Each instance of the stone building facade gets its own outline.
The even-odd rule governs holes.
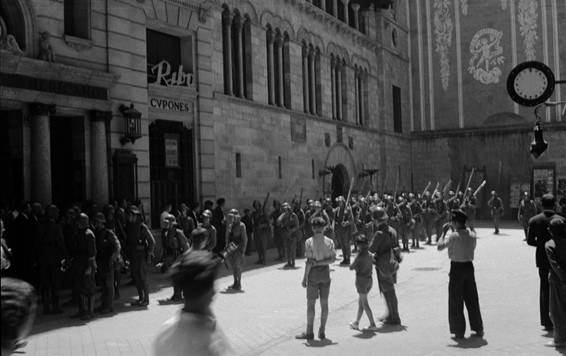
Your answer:
[[[411,65],[410,84],[411,92],[412,156],[415,190],[425,186],[428,181],[445,183],[449,178],[456,185],[460,182],[465,185],[472,168],[476,169],[475,188],[485,178],[486,186],[479,197],[484,205],[491,190],[497,190],[511,213],[505,216],[510,219],[515,218],[519,192],[529,189],[538,199],[545,189],[560,196],[566,188],[566,118],[563,110],[566,105],[540,109],[545,139],[549,144],[548,150],[536,161],[529,154],[535,120],[534,107],[524,107],[512,102],[507,91],[507,77],[512,68],[522,62],[535,60],[545,63],[553,72],[557,79],[566,78],[566,47],[563,42],[566,31],[566,2],[553,0],[449,1],[427,0],[410,2],[409,36]],[[566,100],[566,85],[557,85],[549,101],[561,102]],[[488,217],[487,209],[483,209],[482,217]]]
[[[356,193],[380,186],[407,188],[410,182],[409,58],[407,6],[401,6],[394,16],[387,1],[370,3],[344,0],[225,1],[171,0],[50,0],[49,5],[37,0],[2,0],[1,100],[2,164],[9,171],[2,179],[2,198],[25,199],[64,206],[89,199],[100,205],[120,197],[141,200],[147,214],[156,217],[165,202],[182,203],[225,197],[231,206],[242,208],[270,192],[272,197],[289,200],[303,192],[303,196],[346,194],[352,181]]]
[[[531,111],[514,105],[505,94],[505,75],[515,64],[534,54],[564,78],[564,50],[557,35],[564,32],[565,5],[557,0],[546,0],[532,10],[532,2],[522,0],[494,1],[484,7],[468,1],[251,0],[1,0],[0,60],[0,164],[8,173],[0,175],[1,199],[25,199],[64,206],[89,199],[98,204],[122,197],[140,200],[154,225],[163,205],[226,198],[228,207],[245,208],[270,193],[272,198],[283,200],[304,197],[346,194],[353,181],[353,193],[366,193],[370,188],[390,191],[421,190],[428,181],[459,180],[471,166],[482,170],[492,188],[494,165],[505,162],[496,180],[503,191],[518,179],[520,188],[541,161],[554,170],[554,186],[565,174],[563,117],[555,109],[546,110],[545,123],[551,148],[535,163],[525,151],[517,158],[518,147],[526,150],[532,128]],[[482,38],[500,41],[484,45],[495,62],[480,74],[486,63],[481,54]],[[554,100],[566,98],[563,87],[555,93]]]

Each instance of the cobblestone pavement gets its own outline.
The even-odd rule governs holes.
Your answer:
[[[336,263],[331,267],[332,283],[330,297],[330,313],[326,333],[328,340],[309,342],[295,340],[294,336],[304,330],[306,322],[306,294],[300,283],[304,269],[302,258],[297,261],[297,268],[284,270],[281,263],[262,266],[252,265],[255,256],[248,257],[248,269],[242,279],[243,291],[239,293],[227,293],[226,288],[232,281],[226,270],[217,283],[218,292],[213,307],[220,325],[229,338],[237,354],[248,355],[351,355],[359,354],[404,355],[450,355],[455,354],[510,355],[551,355],[566,354],[566,350],[559,350],[542,346],[552,337],[540,327],[538,311],[538,294],[539,282],[534,260],[534,248],[526,245],[522,231],[510,224],[502,229],[500,235],[492,235],[492,228],[478,228],[479,239],[474,263],[481,307],[486,333],[484,338],[471,337],[468,329],[465,341],[457,342],[450,338],[447,316],[447,298],[449,262],[446,251],[438,252],[435,246],[426,246],[405,254],[396,286],[402,323],[402,327],[381,327],[376,333],[363,333],[349,328],[348,322],[354,319],[357,311],[357,296],[354,284],[354,273]],[[65,314],[54,316],[38,316],[28,344],[22,351],[29,355],[140,355],[151,354],[151,341],[160,325],[180,309],[180,305],[160,305],[157,301],[172,295],[172,289],[164,275],[155,272],[151,277],[152,283],[151,304],[146,311],[125,306],[133,300],[134,287],[126,287],[113,315],[106,317],[99,317],[87,323],[68,318],[75,309],[67,308]],[[375,282],[370,295],[370,304],[376,317],[383,312],[383,303]],[[316,332],[320,310],[317,304]],[[367,319],[362,319],[361,326],[368,324]],[[268,253],[274,260],[274,250]]]

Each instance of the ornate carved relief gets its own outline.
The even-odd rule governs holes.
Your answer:
[[[433,5],[434,7],[434,30],[436,37],[436,47],[435,51],[440,55],[440,70],[441,84],[444,91],[447,91],[448,87],[450,74],[449,51],[451,46],[453,26],[450,10],[450,0],[435,0]]]
[[[353,56],[352,54],[351,62],[353,66],[357,66],[364,69],[365,71],[369,71],[370,67],[369,61],[365,58],[363,58],[356,54],[354,54]]]
[[[65,36],[65,43],[70,47],[74,49],[78,52],[82,51],[87,50],[93,47],[94,43],[90,40],[85,40],[77,38],[75,38],[71,36]]]
[[[468,1],[466,0],[460,0],[461,2],[460,6],[462,11],[462,14],[466,16],[468,13]],[[459,0],[454,0],[457,1]]]
[[[527,60],[531,61],[536,59],[536,55],[534,47],[535,43],[539,38],[536,32],[538,15],[537,11],[538,7],[538,0],[520,0],[518,6],[518,13],[517,17],[519,25],[519,29],[523,40],[525,55]]]
[[[499,78],[502,73],[500,68],[496,66],[504,63],[503,49],[500,44],[503,33],[495,29],[490,28],[486,28],[477,32],[474,36],[470,44],[470,51],[473,56],[470,60],[468,70],[472,76],[483,84],[495,84],[499,82]]]
[[[43,60],[51,62],[55,62],[55,55],[51,44],[50,43],[51,34],[47,31],[44,31],[40,33],[40,38],[39,51],[40,53],[39,58]]]
[[[291,40],[294,41],[295,39],[295,32],[292,24],[288,20],[284,19],[277,15],[275,15],[269,11],[264,11],[260,19],[260,24],[265,28],[269,23],[273,29],[278,28],[283,32],[287,32]]]
[[[1,16],[0,18],[0,48],[8,50],[16,54],[20,55],[24,55],[24,52],[20,48],[15,37],[7,32],[7,26]]]
[[[308,44],[309,43],[313,44],[313,46],[318,47],[323,55],[325,52],[325,48],[324,43],[322,39],[319,35],[313,33],[307,30],[305,27],[301,26],[301,27],[297,33],[297,35],[296,39],[298,43],[302,43],[303,41]]]

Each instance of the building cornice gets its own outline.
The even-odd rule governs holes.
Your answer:
[[[49,80],[54,80],[85,85],[101,87],[107,89],[111,88],[115,84],[120,76],[105,72],[77,67],[15,55],[8,51],[0,50],[0,72],[5,73],[14,74]]]
[[[294,7],[317,20],[324,22],[340,34],[349,38],[353,44],[367,47],[375,51],[382,46],[379,42],[372,39],[367,35],[351,27],[347,24],[311,3],[301,0],[284,0],[286,4],[288,4]]]
[[[527,133],[532,132],[534,123],[527,123],[525,124],[521,124],[510,126],[484,126],[460,129],[451,129],[430,131],[414,132],[411,133],[411,139],[430,139],[454,137],[467,137],[481,135],[498,135],[503,133],[507,134],[518,133]],[[545,132],[566,130],[566,122],[546,122],[542,124]]]

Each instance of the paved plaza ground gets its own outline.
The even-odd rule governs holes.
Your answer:
[[[239,293],[227,293],[225,288],[233,282],[227,272],[217,282],[218,291],[213,306],[219,323],[230,340],[237,355],[452,355],[466,354],[495,355],[566,355],[566,349],[560,350],[543,346],[553,336],[543,330],[539,323],[538,300],[539,279],[534,260],[534,248],[526,245],[522,231],[512,223],[504,224],[500,235],[496,235],[486,222],[478,230],[479,238],[474,261],[481,308],[485,329],[485,338],[471,337],[468,329],[464,341],[455,342],[449,333],[447,312],[449,259],[446,251],[438,252],[435,245],[423,247],[406,254],[399,273],[397,289],[402,326],[381,327],[377,332],[362,332],[350,329],[347,323],[354,319],[357,311],[357,295],[354,283],[355,274],[345,267],[340,267],[337,262],[331,266],[332,285],[329,302],[330,312],[326,333],[328,340],[307,342],[293,337],[304,330],[306,322],[306,302],[305,291],[300,284],[304,268],[304,259],[298,259],[296,269],[282,269],[283,263],[271,263],[267,266],[252,265],[256,256],[248,256],[248,270],[242,277],[243,292]],[[166,277],[156,271],[151,277],[151,304],[147,310],[125,306],[133,300],[134,287],[126,287],[113,315],[99,317],[87,323],[68,318],[75,308],[67,308],[65,314],[54,316],[38,316],[28,344],[22,351],[28,355],[151,355],[151,342],[160,325],[180,309],[181,305],[159,305],[157,301],[173,294]],[[384,305],[375,282],[370,295],[370,304],[376,316],[382,313]],[[320,310],[317,304],[316,332]],[[361,325],[367,326],[367,318],[362,320]]]

